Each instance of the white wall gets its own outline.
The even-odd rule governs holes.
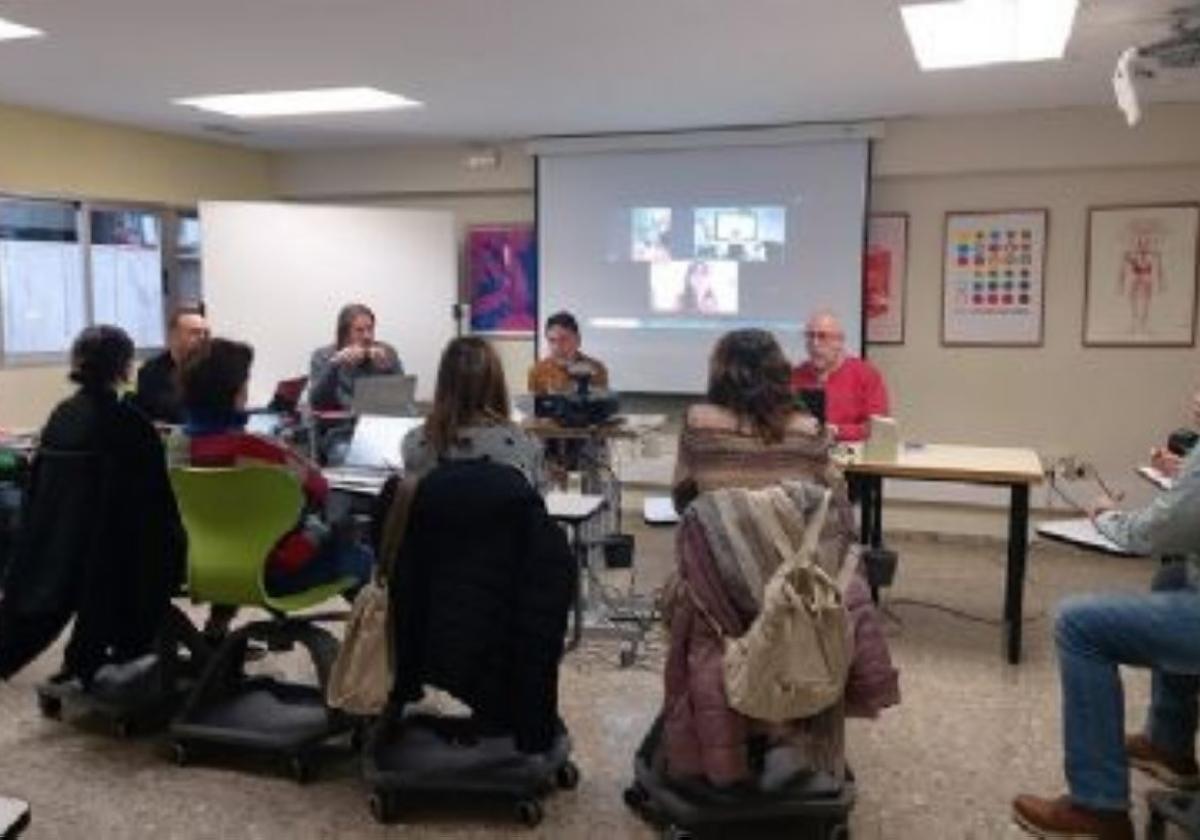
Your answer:
[[[909,290],[905,346],[872,348],[871,353],[888,378],[906,438],[1031,446],[1048,455],[1076,454],[1095,461],[1109,482],[1124,486],[1137,501],[1150,492],[1129,470],[1166,431],[1187,421],[1187,396],[1200,383],[1198,350],[1087,348],[1081,347],[1086,211],[1087,205],[1200,199],[1200,106],[1152,106],[1138,129],[1127,129],[1115,109],[1071,109],[982,116],[889,121],[875,151],[872,210],[910,214]],[[1044,347],[1019,349],[944,348],[939,345],[942,224],[946,210],[1044,206],[1050,210]],[[354,196],[357,200],[420,204],[432,200],[457,211],[461,228],[467,218],[492,221],[489,210],[526,214],[502,220],[532,219],[533,168],[517,147],[506,148],[500,171],[471,174],[460,165],[466,148],[446,146],[416,150],[400,148],[340,154],[302,153],[278,156],[274,170],[278,192],[289,197]],[[994,513],[979,515],[940,504],[888,506],[888,526],[1002,533],[1003,519]],[[523,383],[524,361],[532,356],[531,342],[504,345],[513,379]]]

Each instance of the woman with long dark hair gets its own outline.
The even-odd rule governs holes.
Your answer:
[[[676,506],[681,509],[699,493],[723,487],[763,487],[786,479],[803,478],[840,486],[843,479],[830,460],[832,442],[820,430],[815,418],[798,408],[790,388],[791,366],[773,335],[761,329],[740,329],[723,335],[711,354],[707,402],[689,408],[680,439],[673,490]]]
[[[506,464],[518,470],[538,489],[544,486],[544,465],[541,447],[510,420],[511,409],[502,366],[498,356],[485,340],[472,336],[450,340],[440,360],[433,407],[424,424],[407,434],[403,446],[403,460],[406,472],[419,475],[429,472],[441,461],[483,460]]]

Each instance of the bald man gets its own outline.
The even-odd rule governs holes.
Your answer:
[[[791,383],[793,390],[824,388],[826,422],[838,441],[862,441],[867,435],[870,415],[887,415],[889,411],[888,393],[882,376],[868,361],[846,354],[844,330],[838,320],[831,312],[818,312],[807,321],[804,334],[808,360],[793,370]]]

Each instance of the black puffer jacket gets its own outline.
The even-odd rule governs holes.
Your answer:
[[[127,661],[151,650],[171,597],[182,579],[186,555],[186,540],[168,478],[163,447],[155,429],[134,405],[118,400],[113,391],[81,389],[56,407],[42,433],[39,450],[34,460],[24,515],[13,562],[0,589],[0,680],[11,676],[47,648],[72,618],[76,619],[65,655],[64,669],[87,682],[99,667],[109,661]]]
[[[480,724],[514,733],[519,750],[538,753],[550,748],[559,726],[557,710],[558,671],[577,570],[563,531],[549,518],[543,500],[517,469],[477,460],[443,464],[421,479],[412,507],[404,543],[392,572],[396,671],[393,701],[418,700],[424,683],[443,688],[471,707]]]

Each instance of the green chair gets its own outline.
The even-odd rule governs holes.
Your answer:
[[[266,561],[273,547],[300,519],[305,499],[296,477],[284,469],[262,465],[222,468],[178,468],[171,470],[171,480],[188,540],[188,583],[192,601],[226,607],[257,607],[269,612],[267,620],[252,621],[227,635],[171,728],[175,762],[186,764],[201,744],[219,744],[282,755],[297,781],[306,781],[311,774],[311,756],[321,743],[354,727],[352,719],[325,706],[325,688],[339,644],[318,622],[344,619],[345,612],[296,615],[348,590],[357,581],[348,577],[286,596],[273,596],[265,586]],[[271,651],[291,650],[298,643],[308,651],[317,675],[317,686],[245,673],[247,644],[252,640],[264,642]]]

